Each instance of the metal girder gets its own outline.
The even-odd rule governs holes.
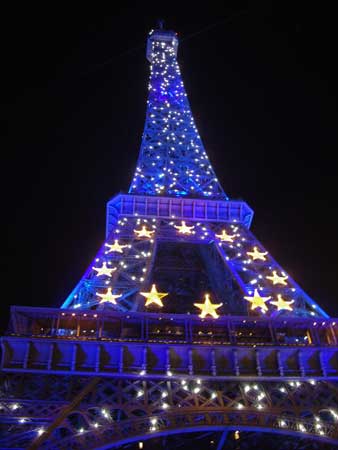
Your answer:
[[[44,432],[36,439],[29,446],[27,450],[36,450],[42,446],[48,439],[53,431],[58,428],[72,411],[78,406],[85,396],[93,390],[99,381],[98,377],[90,379],[90,381],[84,388],[73,400],[70,404],[63,408]]]
[[[222,450],[228,434],[228,430],[224,430],[222,434],[217,446],[217,450]]]
[[[13,430],[21,439],[24,432],[31,440],[31,448],[41,448],[56,449],[77,448],[113,448],[128,442],[149,439],[157,436],[183,432],[221,430],[240,430],[284,434],[306,437],[338,445],[338,396],[337,384],[324,381],[314,385],[308,382],[268,382],[264,381],[238,382],[220,382],[193,377],[185,380],[167,379],[157,380],[107,379],[77,378],[73,389],[64,396],[62,409],[59,402],[54,414],[52,412],[53,401],[47,401],[46,392],[51,387],[45,385],[51,382],[48,376],[34,380],[30,374],[20,378],[11,375],[7,380],[8,388],[11,383],[11,392],[28,399],[16,399],[16,409],[9,408],[13,423],[17,422]],[[48,419],[51,425],[39,421],[41,417],[39,402],[50,403]],[[54,388],[55,394],[60,395],[70,378],[60,377]],[[8,415],[8,411],[0,409],[0,419],[3,423]],[[43,433],[36,435],[37,428],[41,423],[44,427]],[[74,400],[73,396],[82,385],[81,389]],[[28,401],[30,396],[34,398],[34,402]],[[20,422],[21,417],[25,417],[25,422]]]

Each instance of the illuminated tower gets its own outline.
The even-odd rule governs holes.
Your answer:
[[[177,33],[160,29],[149,33],[147,46],[150,74],[146,119],[139,157],[129,192],[112,198],[107,205],[106,239],[82,278],[60,309],[12,307],[9,332],[2,339],[3,381],[0,400],[1,448],[85,449],[133,448],[191,448],[191,439],[195,448],[237,449],[239,444],[250,442],[251,448],[311,448],[313,442],[322,449],[338,445],[338,334],[337,319],[330,318],[279,265],[250,231],[253,211],[245,202],[230,200],[219,184],[195,125],[177,62]]]

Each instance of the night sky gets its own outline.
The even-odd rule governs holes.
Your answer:
[[[138,155],[145,115],[149,64],[145,57],[146,36],[158,18],[164,18],[167,28],[177,31],[180,39],[178,58],[193,114],[210,159],[226,193],[233,199],[243,199],[256,211],[252,228],[256,236],[279,263],[329,314],[338,316],[337,279],[338,266],[336,181],[337,177],[337,41],[336,14],[326,6],[324,10],[312,7],[309,3],[289,6],[283,2],[276,6],[263,2],[237,2],[224,6],[182,7],[182,2],[162,2],[163,6],[142,2],[139,7],[84,8],[74,10],[54,4],[55,10],[32,6],[8,13],[2,62],[7,81],[2,85],[7,98],[3,114],[9,125],[8,151],[3,152],[3,217],[9,228],[4,244],[9,249],[4,261],[1,323],[4,328],[7,322],[10,304],[58,307],[79,280],[105,238],[105,203],[117,193],[128,190]]]

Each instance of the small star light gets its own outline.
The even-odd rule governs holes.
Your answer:
[[[97,267],[93,267],[91,268],[97,272],[96,276],[101,276],[106,275],[109,277],[111,277],[112,271],[113,273],[116,269],[116,267],[114,268],[108,268],[106,262],[104,261],[101,268]]]
[[[264,304],[272,297],[261,297],[257,289],[255,289],[254,292],[253,296],[245,296],[244,299],[245,299],[251,303],[251,310],[253,310],[257,308],[261,308],[264,312],[268,310],[267,306]]]
[[[182,221],[181,224],[181,226],[178,226],[174,225],[174,226],[178,231],[179,233],[184,234],[192,234],[192,230],[194,229],[194,226],[187,226],[185,221]]]
[[[292,311],[293,309],[290,305],[294,303],[294,300],[288,301],[284,300],[280,294],[277,295],[278,300],[276,301],[271,301],[270,303],[276,306],[278,311],[283,310],[287,310]]]
[[[247,254],[251,256],[253,260],[255,260],[259,259],[263,261],[267,260],[265,256],[269,253],[267,252],[260,252],[257,247],[254,247],[253,250],[253,252],[247,252]]]
[[[121,295],[116,295],[112,294],[112,289],[110,286],[108,289],[107,287],[107,292],[103,294],[101,294],[97,292],[96,293],[97,296],[101,297],[100,303],[107,302],[114,304],[116,304],[116,299],[122,296]]]
[[[140,237],[144,237],[151,238],[151,235],[156,231],[148,230],[147,230],[145,226],[142,226],[141,230],[134,230],[134,231],[137,235],[140,239]]]
[[[109,248],[108,249],[105,253],[108,254],[106,253],[114,252],[123,253],[123,248],[125,248],[129,246],[127,245],[120,245],[118,242],[118,240],[116,240],[115,239],[114,244],[111,244],[105,243],[105,246]]]
[[[289,277],[287,276],[279,276],[276,271],[272,271],[273,275],[271,276],[267,276],[266,278],[272,281],[273,285],[279,284],[286,285],[287,285],[286,281],[285,280]]]
[[[158,306],[163,307],[162,298],[168,295],[168,293],[164,293],[158,292],[157,291],[155,284],[153,284],[150,292],[140,292],[140,294],[146,298],[146,301],[145,306],[147,306],[153,303],[157,304]]]
[[[201,309],[201,313],[198,317],[205,318],[207,314],[211,315],[215,319],[219,317],[215,310],[223,305],[223,303],[216,304],[212,304],[210,301],[209,294],[205,294],[205,302],[203,303],[194,303],[194,304],[197,308]]]
[[[231,242],[232,244],[234,237],[235,239],[235,235],[228,235],[226,231],[227,230],[222,230],[222,234],[216,235],[216,237],[220,239],[223,242]]]

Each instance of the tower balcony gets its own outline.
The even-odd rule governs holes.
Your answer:
[[[283,378],[307,381],[329,379],[338,380],[338,319],[331,318],[323,321],[303,318],[282,318],[272,320],[265,317],[224,316],[217,319],[202,319],[198,316],[185,314],[126,313],[81,310],[65,310],[46,308],[12,307],[11,314],[12,329],[2,339],[2,370],[6,372],[41,372],[117,376],[185,377],[190,375],[226,379],[238,378],[277,379]]]
[[[229,222],[236,222],[250,228],[254,212],[244,201],[231,201],[212,200],[197,198],[151,196],[128,194],[119,194],[113,198],[107,203],[106,236],[109,236],[120,215],[131,217],[139,217],[161,219],[170,219],[206,221]]]

